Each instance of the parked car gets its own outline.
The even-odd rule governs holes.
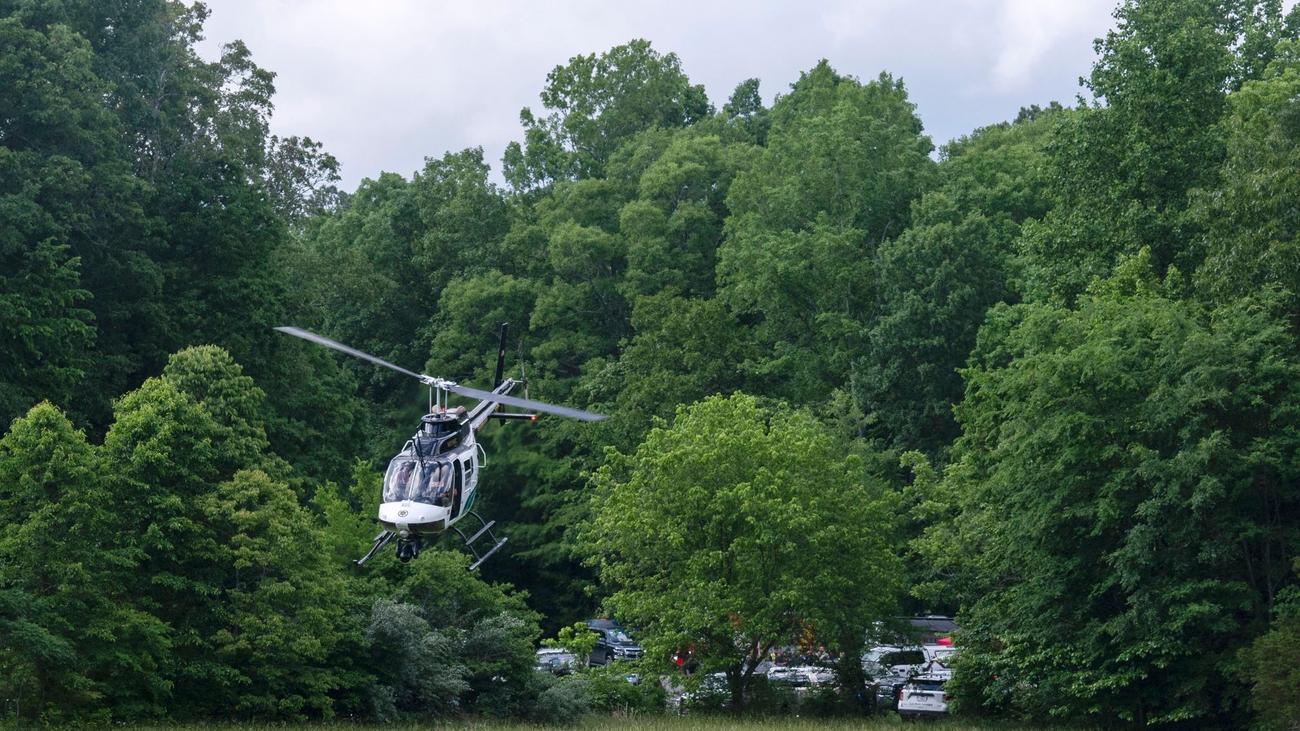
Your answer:
[[[792,666],[774,665],[767,670],[766,677],[769,683],[786,686],[792,688],[796,697],[802,697],[811,690],[819,686],[835,684],[837,676],[834,670],[818,666],[806,665]]]
[[[906,719],[926,717],[941,717],[947,715],[947,703],[944,686],[951,674],[946,672],[939,673],[926,673],[913,677],[903,687],[897,703],[897,710],[900,716]]]
[[[809,680],[806,674],[798,667],[782,665],[774,665],[768,669],[766,676],[769,682],[774,683],[779,683],[799,687],[804,686],[809,684]]]
[[[617,660],[630,660],[639,658],[642,654],[642,649],[625,631],[618,623],[611,620],[587,620],[587,627],[597,634],[597,642],[589,659],[589,664],[596,666],[603,666]]]
[[[880,645],[867,650],[863,655],[862,660],[863,669],[867,676],[873,679],[890,675],[896,675],[900,672],[914,674],[922,672],[925,666],[932,659],[922,646]]]
[[[923,645],[923,650],[927,659],[927,672],[945,670],[950,670],[952,662],[957,653],[957,648],[949,644],[950,645]]]
[[[543,648],[536,651],[535,670],[549,672],[556,675],[569,675],[579,667],[579,660],[571,653],[561,648]]]
[[[870,688],[874,701],[876,711],[889,710],[895,710],[903,688],[911,676],[906,670],[884,675],[873,679]]]
[[[865,675],[871,681],[870,688],[876,710],[895,710],[903,687],[910,678],[924,671],[932,659],[923,647],[912,645],[878,645],[866,651],[862,657],[862,664]]]
[[[804,674],[807,679],[809,685],[817,685],[834,684],[837,680],[837,675],[834,669],[818,666],[807,665],[796,668]]]

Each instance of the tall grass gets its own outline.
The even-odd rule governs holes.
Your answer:
[[[952,720],[935,721],[919,724],[904,724],[895,716],[880,716],[867,718],[837,719],[778,717],[766,718],[734,718],[723,716],[681,716],[591,716],[572,728],[576,731],[901,731],[905,729],[925,729],[929,731],[1049,731],[1049,727]],[[549,727],[497,721],[464,720],[434,724],[399,723],[383,725],[336,723],[290,724],[157,724],[113,726],[114,731],[453,731],[538,731]],[[11,720],[7,723],[0,721],[0,730],[14,729]]]

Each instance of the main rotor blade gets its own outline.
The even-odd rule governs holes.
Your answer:
[[[609,418],[604,415],[578,409],[550,404],[534,400],[499,394],[459,385],[446,385],[444,390],[464,396],[484,401],[490,401],[502,404],[537,410],[584,421],[597,421]]]
[[[403,368],[377,357],[317,334],[296,327],[280,326],[274,328],[275,330],[319,344],[387,368],[412,377],[427,383],[429,377]]]
[[[494,393],[460,385],[454,385],[445,381],[411,371],[369,354],[320,335],[296,327],[280,326],[273,329],[297,337],[298,337],[393,370],[447,391],[482,401],[490,401],[502,404],[537,410],[584,421],[597,421],[607,418],[605,415],[528,399]]]

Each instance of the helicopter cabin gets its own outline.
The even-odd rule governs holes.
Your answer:
[[[457,475],[453,459],[446,455],[466,443],[470,431],[468,423],[463,420],[464,409],[459,407],[455,410],[426,415],[419,430],[407,444],[406,448],[391,460],[384,478],[383,503],[408,500],[442,507],[450,507]]]
[[[450,460],[443,458],[434,458],[422,461],[409,452],[402,452],[391,461],[385,475],[382,499],[384,503],[411,501],[442,507],[451,507],[454,483],[454,467]]]

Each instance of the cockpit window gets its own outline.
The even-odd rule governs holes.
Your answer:
[[[395,502],[407,499],[408,485],[419,464],[413,459],[399,455],[391,461],[385,476],[383,495],[384,502]]]
[[[450,503],[452,480],[452,467],[450,463],[442,460],[427,463],[422,470],[420,482],[417,492],[411,499],[428,504],[444,507],[448,507]]]
[[[383,496],[384,502],[396,502],[407,500],[446,507],[450,504],[453,470],[450,462],[443,460],[429,460],[422,463],[406,454],[394,458],[390,464],[385,477]]]

